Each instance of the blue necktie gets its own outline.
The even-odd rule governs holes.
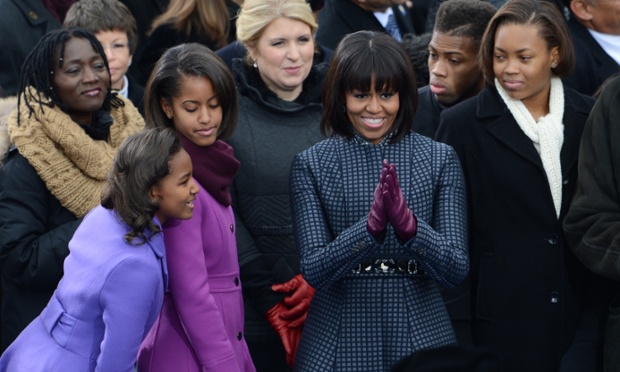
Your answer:
[[[401,35],[393,13],[388,16],[388,21],[385,27],[387,33],[394,37],[398,42],[402,41]]]

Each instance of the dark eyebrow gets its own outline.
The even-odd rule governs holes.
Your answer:
[[[530,51],[532,49],[530,48],[521,48],[523,49],[519,49],[515,52],[517,53],[521,53],[526,51]],[[493,48],[504,53],[506,53],[506,51],[501,48],[500,48],[496,46],[497,47]]]

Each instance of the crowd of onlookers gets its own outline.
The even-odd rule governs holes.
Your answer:
[[[619,285],[620,263],[620,2],[611,0],[235,0],[0,0],[0,353],[0,371],[428,371],[620,371]]]

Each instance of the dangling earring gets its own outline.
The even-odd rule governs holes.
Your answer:
[[[557,63],[554,62],[551,66],[551,68],[556,68],[557,67]]]
[[[255,62],[257,61],[254,61],[253,66],[256,70],[258,67],[257,63]]]

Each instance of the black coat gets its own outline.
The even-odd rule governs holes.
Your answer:
[[[620,173],[620,76],[610,80],[593,109],[584,130],[579,161],[579,174],[577,190],[564,224],[567,239],[577,257],[592,271],[614,281],[601,284],[600,289],[610,291],[615,300],[612,304],[606,328],[605,349],[605,367],[610,371],[620,371],[620,322],[620,278],[620,185],[617,180]]]
[[[63,274],[62,263],[69,253],[68,243],[81,221],[61,204],[50,192],[35,170],[21,154],[13,149],[0,169],[0,263],[1,281],[3,296],[2,300],[1,325],[2,333],[1,348],[2,352],[19,334],[45,307]],[[19,176],[6,178],[4,174],[14,174]]]
[[[335,49],[340,40],[347,34],[362,30],[386,32],[384,28],[372,12],[364,9],[355,4],[350,0],[331,0],[326,2],[325,6],[319,13],[319,27],[316,38],[319,44],[331,49]],[[415,33],[413,22],[411,18],[407,16],[403,16],[398,7],[393,7],[395,17],[402,36],[408,33]]]
[[[0,0],[0,85],[5,91],[6,95],[16,95],[19,89],[22,66],[27,56],[43,35],[50,31],[61,27],[60,23],[45,7],[42,0]]]
[[[434,138],[436,132],[439,124],[440,113],[446,108],[438,102],[431,91],[428,85],[418,89],[418,105],[414,119],[413,126],[414,131],[430,138]]]
[[[137,82],[138,81],[127,74],[129,86],[128,93],[128,98],[138,110],[143,117],[144,115],[144,87]]]
[[[137,47],[133,54],[133,59],[134,63],[129,67],[128,75],[136,77],[140,76],[141,74],[138,63],[139,60],[146,44],[147,35],[151,28],[151,25],[154,19],[165,11],[169,3],[169,0],[120,0],[131,12],[136,21],[138,34]]]
[[[576,184],[578,149],[583,128],[594,100],[565,87],[564,130],[564,141],[561,153],[561,162],[563,183],[561,212],[558,220],[542,162],[532,142],[522,131],[495,88],[486,87],[480,94],[442,112],[437,139],[452,145],[460,156],[466,179],[469,205],[471,314],[460,314],[460,319],[471,319],[471,329],[474,345],[491,348],[500,354],[508,371],[555,371],[578,335],[577,331],[583,311],[586,271],[572,254],[566,244],[561,222],[567,211]],[[583,370],[592,371],[593,367],[589,366]]]
[[[207,33],[199,33],[194,28],[189,35],[180,32],[169,23],[159,26],[150,34],[145,43],[144,48],[137,62],[139,70],[135,76],[139,83],[145,85],[155,64],[166,50],[172,47],[185,43],[196,42],[204,45],[213,50],[217,49],[216,41]],[[228,44],[236,39],[236,15],[240,7],[231,0],[226,0],[226,5],[230,15],[229,25]]]
[[[564,83],[583,94],[591,95],[594,94],[604,81],[614,74],[620,72],[620,65],[613,58],[609,56],[593,37],[585,26],[573,17],[568,21],[568,25],[571,35],[575,51],[576,64],[574,72],[569,76],[563,79]]]

